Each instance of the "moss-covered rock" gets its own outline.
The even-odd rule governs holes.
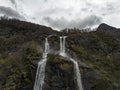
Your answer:
[[[74,70],[73,63],[65,58],[58,55],[49,54],[48,57],[47,65],[45,66],[47,66],[46,69],[45,84],[43,88],[45,89],[43,90],[76,90],[76,87],[74,75]]]

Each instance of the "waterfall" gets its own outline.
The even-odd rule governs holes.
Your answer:
[[[43,55],[42,60],[39,61],[37,70],[36,75],[34,87],[34,90],[42,90],[42,87],[44,83],[45,74],[45,70],[47,59],[47,55],[49,51],[49,47],[48,38],[46,38],[45,41],[45,49]]]
[[[83,90],[82,81],[81,80],[81,76],[79,68],[78,62],[71,58],[70,59],[74,64],[74,66],[75,78],[77,82],[77,89],[79,90]]]
[[[66,57],[65,48],[65,42],[66,36],[62,36],[64,37],[60,37],[60,55]]]
[[[78,62],[76,61],[72,58],[71,58],[66,54],[65,49],[65,42],[66,36],[62,36],[64,37],[60,37],[60,55],[64,57],[66,57],[73,62],[74,66],[75,80],[76,78],[77,85],[77,89],[79,90],[83,90],[81,78],[80,70],[79,69]]]

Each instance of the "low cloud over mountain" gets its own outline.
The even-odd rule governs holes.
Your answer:
[[[24,19],[24,17],[22,16],[16,11],[9,7],[0,6],[0,14],[2,14],[8,17],[20,19]]]
[[[63,17],[62,16],[59,20],[58,18],[54,19],[53,19],[49,17],[45,17],[44,19],[46,22],[47,23],[51,26],[57,28],[63,29],[67,27],[70,28],[78,28],[83,29],[81,28],[91,27],[95,25],[97,25],[101,23],[101,18],[97,16],[93,15],[86,17],[82,19],[80,18],[68,21],[69,20],[67,20]]]
[[[14,17],[19,19],[24,17],[27,21],[29,21],[40,24],[49,26],[56,29],[71,28],[75,27],[80,29],[83,28],[89,27],[93,27],[100,24],[101,23],[106,23],[113,26],[118,27],[120,26],[120,5],[120,1],[118,0],[56,0],[34,0],[0,0],[0,6],[2,7],[0,13],[3,14],[10,16],[14,16]],[[3,8],[4,6],[4,10]],[[9,7],[11,8],[8,8]]]

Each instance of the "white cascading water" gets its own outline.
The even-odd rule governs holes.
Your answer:
[[[34,86],[34,90],[42,90],[42,87],[44,83],[45,74],[45,70],[47,59],[47,55],[49,51],[49,47],[48,38],[46,38],[45,41],[45,50],[43,54],[42,60],[39,61],[37,70],[36,75],[35,83]]]
[[[65,52],[65,42],[66,36],[62,37],[60,37],[60,55],[66,57],[67,57],[66,53]]]
[[[74,69],[75,77],[77,81],[77,89],[80,90],[84,90],[82,85],[81,76],[79,68],[77,61],[76,61],[68,56],[65,51],[65,42],[66,36],[62,36],[64,37],[60,37],[60,55],[67,58],[70,58],[68,59],[72,61],[74,65]]]

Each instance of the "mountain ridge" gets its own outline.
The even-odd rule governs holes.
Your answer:
[[[107,31],[110,30],[108,31],[116,30],[120,30],[116,28],[107,24],[103,23],[102,23],[98,26],[97,30],[100,31],[101,30],[102,32],[103,29]]]

